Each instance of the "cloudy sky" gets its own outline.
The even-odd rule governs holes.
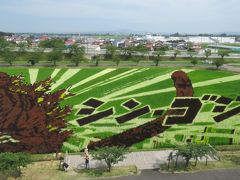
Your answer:
[[[240,0],[0,0],[0,31],[21,32],[88,32],[111,31],[127,31],[154,32],[166,32],[203,33],[234,32],[240,32]]]

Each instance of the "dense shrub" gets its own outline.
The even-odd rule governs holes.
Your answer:
[[[12,153],[6,152],[8,153],[0,153],[0,179],[6,179],[9,177],[15,177],[15,178],[20,176],[21,174],[21,168],[26,166],[31,163],[31,160],[30,155],[29,155],[25,153]]]

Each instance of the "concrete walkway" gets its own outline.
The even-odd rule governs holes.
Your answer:
[[[230,65],[225,64],[224,66],[223,64],[223,69],[227,71],[240,72],[240,67],[228,66]]]
[[[145,169],[154,169],[159,168],[159,165],[165,163],[169,154],[172,150],[166,150],[162,151],[152,151],[138,152],[134,152],[127,154],[125,159],[123,160],[125,161],[120,162],[116,165],[114,166],[123,166],[136,165],[138,169],[142,170]],[[79,155],[65,155],[65,162],[70,165],[70,168],[74,168],[81,169],[85,168],[85,161],[83,156]],[[105,163],[100,161],[92,160],[91,156],[90,158],[90,168],[97,168],[106,167]]]

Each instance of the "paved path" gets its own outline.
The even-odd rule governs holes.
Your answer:
[[[239,180],[240,178],[240,169],[225,169],[223,170],[215,170],[207,171],[192,173],[172,174],[165,174],[158,171],[148,170],[143,170],[140,176],[133,176],[116,178],[102,179],[103,180]]]
[[[240,67],[237,67],[226,65],[227,64],[223,65],[223,69],[228,71],[239,72],[240,72]]]
[[[136,165],[138,169],[142,170],[143,169],[154,169],[159,168],[159,165],[162,164],[167,161],[167,158],[171,150],[165,150],[163,151],[155,151],[137,152],[133,152],[126,155],[126,157],[123,162],[118,163],[116,166],[123,166]],[[72,168],[76,168],[81,169],[85,167],[84,161],[84,157],[80,155],[69,155],[65,156],[65,162],[67,162],[70,166]],[[90,157],[90,168],[102,167],[106,167],[105,163],[100,161],[98,161],[92,160]]]

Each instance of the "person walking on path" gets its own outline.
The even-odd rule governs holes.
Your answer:
[[[89,155],[87,155],[89,154],[85,155],[85,165],[86,167],[84,168],[89,169]]]
[[[89,148],[85,147],[84,152],[85,164],[85,168],[88,169],[89,169],[89,156],[88,149]]]

